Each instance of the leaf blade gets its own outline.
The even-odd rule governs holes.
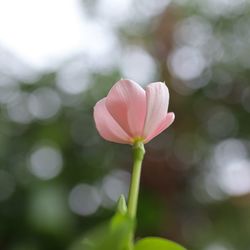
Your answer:
[[[174,242],[169,240],[164,239],[157,237],[147,237],[136,242],[134,250],[186,250],[186,249],[177,243]]]

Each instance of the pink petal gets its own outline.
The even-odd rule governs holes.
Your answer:
[[[147,110],[145,123],[144,128],[144,137],[148,137],[152,135],[151,134],[155,132],[165,117],[166,117],[168,108],[169,100],[169,92],[167,87],[164,83],[160,82],[154,82],[156,83],[152,83],[146,87],[146,94]]]
[[[104,98],[97,102],[94,108],[94,118],[96,126],[96,127],[100,135],[105,139],[113,142],[127,144],[131,144],[131,140],[128,134],[121,128],[110,114],[107,109],[106,106],[106,98]]]
[[[145,118],[146,112],[146,97],[144,89],[140,85],[135,82],[131,80],[120,80],[112,87],[107,96],[106,105],[108,110],[113,117],[126,133],[132,137],[142,136],[143,132]]]
[[[159,127],[152,133],[146,138],[144,142],[146,143],[148,142],[158,135],[170,126],[173,122],[175,118],[175,114],[172,112],[171,112],[166,115],[166,116],[159,125]]]

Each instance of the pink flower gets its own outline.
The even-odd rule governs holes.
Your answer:
[[[169,95],[169,91],[165,84],[161,82],[150,83],[145,90],[138,84],[131,80],[120,80],[113,86],[106,97],[97,102],[94,108],[94,118],[97,130],[103,138],[109,141],[126,144],[132,144],[137,141],[143,141],[143,143],[147,143],[167,128],[173,123],[175,117],[174,113],[168,113]]]

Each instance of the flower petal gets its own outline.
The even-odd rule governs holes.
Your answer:
[[[169,100],[169,92],[167,87],[165,83],[159,82],[154,82],[156,83],[152,83],[146,87],[146,94],[147,110],[145,123],[144,128],[144,137],[146,138],[156,131],[163,119],[166,117],[168,108]]]
[[[131,139],[129,135],[121,128],[110,114],[108,111],[106,107],[106,98],[104,98],[97,102],[94,108],[94,118],[97,130],[102,137],[107,140],[110,141],[118,143],[129,144],[131,143]]]
[[[150,134],[151,135],[147,137],[144,142],[146,143],[148,142],[158,135],[170,126],[173,122],[175,118],[175,114],[172,112],[171,112],[166,115],[166,116],[159,125],[159,126],[154,132]]]
[[[145,118],[146,112],[146,95],[144,89],[140,85],[135,82],[131,80],[120,80],[112,87],[107,96],[106,106],[109,112],[126,133],[132,137],[142,136],[143,132]]]

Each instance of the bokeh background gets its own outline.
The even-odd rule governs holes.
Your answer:
[[[146,145],[147,152],[143,167],[138,217],[137,238],[150,235],[166,237],[180,243],[193,250],[248,250],[250,246],[250,73],[250,2],[246,0],[97,0],[82,1],[78,0],[9,0],[0,2],[0,250],[71,250],[74,243],[86,232],[107,219],[113,214],[118,196],[122,193],[127,194],[130,176],[131,150],[129,146],[110,143],[100,138],[95,129],[92,113],[95,102],[105,96],[112,85],[121,78],[130,78],[144,86],[153,81],[165,81],[170,91],[170,110],[176,113],[176,121],[169,129]]]

